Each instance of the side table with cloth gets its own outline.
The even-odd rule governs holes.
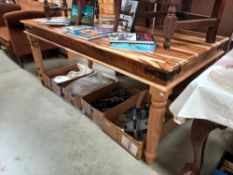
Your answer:
[[[185,89],[170,106],[170,111],[174,114],[176,123],[181,124],[185,122],[185,118],[193,118],[194,120],[192,125],[191,138],[194,154],[194,160],[192,164],[187,164],[185,168],[183,173],[187,175],[195,174],[199,174],[203,162],[205,145],[209,134],[211,131],[217,128],[221,128],[222,129],[226,127],[233,128],[233,85],[233,50],[231,50],[217,62],[205,71],[188,85]],[[226,76],[222,76],[216,77],[216,73],[220,72],[219,76],[222,72],[229,72],[229,74],[225,74],[229,78],[226,82]],[[209,75],[215,73],[215,77],[218,82],[214,81]],[[223,86],[227,82],[229,86]]]

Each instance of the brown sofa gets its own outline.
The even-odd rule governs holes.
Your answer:
[[[45,17],[44,8],[44,7],[43,3],[35,1],[25,0],[20,0],[19,5],[15,4],[4,4],[0,3],[0,44],[5,46],[7,49],[7,51],[17,59],[22,67],[23,67],[23,61],[22,56],[26,55],[31,54],[31,50],[29,42],[26,35],[23,33],[24,29],[23,23],[22,25],[19,21],[25,19],[40,18]],[[42,50],[47,50],[49,49],[56,48],[52,45],[44,42],[40,42],[40,46]]]

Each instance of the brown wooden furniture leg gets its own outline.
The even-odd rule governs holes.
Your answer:
[[[149,17],[148,16],[145,20],[145,25],[146,27],[150,27],[150,25],[151,21]],[[145,10],[146,11],[147,11],[151,10],[151,6],[150,5],[152,4],[145,4],[145,8],[144,6]]]
[[[68,5],[66,0],[63,0],[63,4],[64,14],[65,17],[68,17]]]
[[[187,163],[183,169],[182,171],[182,175],[199,175],[201,169],[203,164],[205,147],[207,140],[208,136],[210,133],[212,131],[217,128],[223,129],[226,128],[220,125],[206,120],[194,119],[191,130],[191,139],[194,155],[194,159],[192,163]]]
[[[168,13],[169,14],[165,17],[164,24],[164,34],[165,40],[163,46],[166,49],[170,48],[171,44],[170,45],[170,41],[174,34],[176,28],[176,24],[177,18],[175,14],[176,12],[176,8],[175,4],[169,4]]]
[[[214,43],[215,42],[218,29],[220,21],[222,17],[223,11],[225,7],[225,5],[227,1],[228,0],[216,0],[215,3],[212,13],[212,17],[218,19],[218,21],[214,26],[208,27],[207,35],[206,38],[206,42],[210,43]]]
[[[96,19],[99,19],[99,2],[100,1],[96,0]]]
[[[161,132],[163,124],[164,116],[166,111],[166,107],[168,99],[168,97],[170,94],[170,92],[164,92],[152,87],[150,87],[151,100],[151,104],[148,122],[147,136],[146,143],[145,157],[146,161],[148,164],[152,164],[155,158],[156,158],[158,145],[159,144]]]
[[[121,7],[122,0],[114,0],[114,5],[115,5],[114,9],[115,13],[115,19],[113,31],[116,32],[117,32],[118,22],[119,22],[119,18]]]
[[[41,81],[43,85],[43,80],[44,68],[43,59],[40,46],[39,47],[39,43],[37,39],[33,37],[28,35],[28,38],[31,46],[32,52],[36,67],[39,78]]]

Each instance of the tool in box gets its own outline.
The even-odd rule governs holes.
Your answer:
[[[140,140],[144,140],[144,132],[147,128],[147,125],[149,113],[149,108],[150,108],[149,104],[145,104],[145,105],[139,108],[140,107],[136,107],[132,109],[126,113],[125,114],[121,114],[118,118],[118,123],[120,127],[124,129],[125,132],[132,133],[135,139]]]
[[[98,100],[94,102],[93,101],[93,106],[98,109],[102,111],[106,111],[106,109],[111,108],[125,101],[132,96],[131,95],[128,91],[129,90],[125,89],[121,88],[122,89],[114,89],[106,98]]]

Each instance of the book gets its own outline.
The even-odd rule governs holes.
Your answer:
[[[122,0],[121,8],[120,13],[118,25],[117,30],[119,32],[131,32],[134,22],[136,12],[138,5],[138,1],[128,0]]]
[[[70,35],[86,40],[90,40],[106,36],[110,34],[111,32],[112,34],[112,29],[108,28],[104,28],[100,26],[90,27],[92,26],[87,26],[83,27],[81,26],[77,26],[77,28],[72,28],[74,29],[67,30],[67,34]]]
[[[95,8],[96,4],[96,0],[83,0],[82,4],[83,4],[82,8],[82,12],[81,23],[83,25],[93,25],[94,23]],[[71,17],[71,24],[74,25],[75,25],[78,17],[78,12],[79,14],[78,9],[79,9],[78,7],[77,0],[73,0],[72,4]]]
[[[111,43],[111,48],[118,49],[128,50],[132,51],[147,52],[154,52],[154,51],[156,47],[156,42],[153,44],[145,44],[139,43],[141,44],[135,43]]]
[[[62,17],[52,17],[54,18],[46,19],[48,18],[44,19],[43,19],[40,21],[42,24],[56,26],[65,26],[70,24],[70,18]]]
[[[92,28],[90,26],[84,25],[69,25],[71,26],[66,26],[61,28],[66,32],[68,32],[74,30],[79,30],[88,28]]]
[[[112,42],[120,42],[137,43],[141,43],[154,44],[155,41],[153,35],[146,33],[113,33],[109,35],[109,41]]]

